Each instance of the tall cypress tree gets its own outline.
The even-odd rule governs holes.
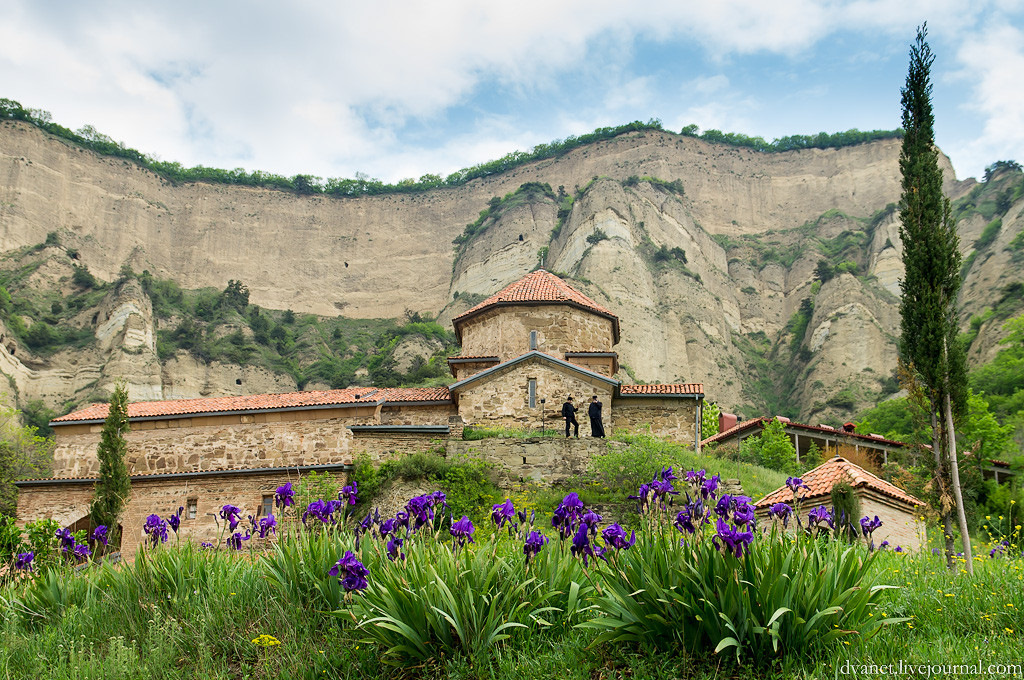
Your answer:
[[[107,525],[114,541],[119,540],[117,533],[118,520],[130,492],[130,480],[126,464],[127,442],[125,437],[129,429],[129,423],[127,409],[127,388],[123,382],[118,382],[111,397],[108,415],[103,426],[97,452],[100,465],[94,500],[91,506],[91,518],[94,525]]]
[[[926,24],[918,29],[916,40],[910,50],[910,62],[905,86],[902,90],[902,119],[904,134],[900,158],[902,178],[900,225],[905,273],[902,281],[900,359],[909,374],[918,381],[931,418],[936,487],[946,542],[947,561],[951,564],[953,555],[952,510],[957,509],[968,569],[971,569],[970,543],[959,485],[953,418],[966,408],[966,356],[958,337],[956,304],[961,282],[959,241],[948,198],[944,195],[934,138],[934,119],[932,110],[930,72],[934,57],[926,40]],[[947,483],[947,474],[952,475],[952,486]]]

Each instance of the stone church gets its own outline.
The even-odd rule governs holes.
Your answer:
[[[603,404],[604,428],[647,432],[699,447],[703,384],[626,385],[618,379],[619,318],[548,271],[539,270],[527,275],[452,320],[463,353],[448,360],[454,382],[443,388],[386,388],[358,387],[335,390],[131,403],[128,463],[133,492],[122,520],[124,552],[134,553],[142,537],[141,526],[151,512],[165,516],[183,506],[182,534],[197,541],[216,536],[215,512],[226,502],[241,507],[244,515],[270,513],[274,488],[312,471],[346,474],[355,456],[365,452],[378,462],[392,455],[436,448],[439,440],[461,439],[464,425],[524,428],[561,427],[560,405],[571,395],[580,408],[581,437],[589,436],[585,405],[595,395]],[[18,521],[49,517],[74,530],[86,526],[98,465],[96,451],[108,404],[96,404],[55,419],[54,477],[19,482]]]

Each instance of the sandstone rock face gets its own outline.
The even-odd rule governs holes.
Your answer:
[[[223,287],[230,278],[246,282],[253,303],[269,308],[362,318],[400,316],[407,310],[436,313],[442,324],[537,266],[565,275],[571,284],[620,317],[622,341],[617,345],[623,381],[704,382],[708,398],[747,416],[783,411],[804,421],[842,420],[875,401],[895,365],[902,252],[894,203],[899,201],[898,139],[836,149],[766,154],[661,132],[635,132],[454,188],[415,194],[340,199],[245,187],[171,183],[124,161],[81,150],[19,122],[0,121],[0,251],[41,243],[52,230],[99,277],[112,281],[124,262],[187,288]],[[200,363],[183,354],[159,361],[151,306],[139,286],[128,283],[109,295],[98,318],[75,318],[97,334],[96,348],[37,358],[0,330],[0,368],[17,386],[17,403],[40,398],[52,406],[101,394],[120,376],[128,380],[131,399],[174,398],[295,390],[293,378],[257,368]],[[962,250],[970,262],[961,299],[962,325],[994,308],[1015,309],[1011,284],[1022,281],[1022,258],[1007,247],[1024,226],[1024,199],[999,212],[1002,224],[991,243],[975,245],[991,220],[968,210],[959,222]],[[528,182],[546,183],[577,197],[569,214],[560,221],[557,202],[545,195],[511,206],[456,254],[451,242],[496,197],[506,196]],[[991,359],[999,348],[1005,314],[983,318],[970,354],[972,364]],[[70,259],[45,251],[52,260],[35,273],[41,287],[69,286]],[[957,181],[943,156],[947,194],[968,200],[979,187],[973,180]],[[850,265],[818,288],[816,268],[821,259]],[[409,345],[400,354],[404,366],[430,350]],[[805,327],[793,325],[805,299],[814,309]],[[682,183],[682,194],[643,177]],[[987,184],[1019,181],[1012,172]]]

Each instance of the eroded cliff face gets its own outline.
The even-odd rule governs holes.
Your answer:
[[[230,278],[246,282],[252,302],[268,308],[361,318],[401,316],[406,310],[439,313],[441,323],[539,265],[558,273],[621,317],[622,341],[618,347],[625,381],[703,381],[709,398],[749,416],[785,411],[804,420],[841,419],[878,399],[895,365],[901,252],[896,214],[885,207],[899,200],[898,139],[838,149],[765,154],[660,132],[635,132],[460,187],[417,194],[338,199],[243,187],[201,184],[174,185],[128,162],[83,151],[25,124],[0,121],[0,252],[40,243],[56,230],[65,249],[46,249],[39,286],[69,286],[71,248],[96,276],[113,281],[124,263],[189,288],[223,287]],[[39,358],[19,347],[0,347],[0,368],[17,387],[18,402],[40,398],[53,407],[105,391],[120,376],[128,381],[133,400],[293,390],[294,379],[259,368],[204,363],[183,352],[161,362],[154,343],[158,325],[145,292],[130,280],[72,322],[95,333],[94,346]],[[1008,285],[1021,280],[1021,265],[1006,248],[1024,225],[1024,200],[1006,209],[996,240],[978,249],[964,283],[962,322],[998,304]],[[529,181],[550,184],[553,192],[510,206],[455,254],[451,244],[494,198],[508,195]],[[995,318],[981,325],[971,361],[987,360],[997,351],[1001,322]],[[966,256],[990,220],[969,213],[959,222]],[[964,197],[976,183],[956,181],[944,157],[949,195]],[[822,284],[815,269],[823,259],[840,268]],[[576,198],[567,214],[559,215],[565,194]]]

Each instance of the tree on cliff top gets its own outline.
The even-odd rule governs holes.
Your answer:
[[[130,480],[126,464],[127,442],[125,436],[129,430],[129,423],[127,411],[127,388],[124,382],[117,382],[110,403],[109,412],[103,426],[97,452],[100,465],[94,500],[91,506],[91,518],[94,525],[104,525],[108,527],[113,541],[119,540],[117,533],[118,520],[130,492]]]
[[[902,189],[900,209],[900,235],[903,242],[905,274],[901,284],[901,336],[899,342],[899,357],[907,378],[919,388],[909,391],[921,396],[931,423],[939,511],[944,525],[947,561],[951,566],[954,553],[951,516],[953,508],[957,510],[968,571],[972,570],[970,543],[960,489],[953,419],[965,413],[967,397],[966,360],[957,325],[956,304],[961,282],[959,241],[948,198],[944,195],[934,138],[930,72],[934,57],[926,40],[927,30],[925,25],[918,29],[916,40],[910,50],[910,62],[905,86],[901,91],[904,134],[900,158]],[[952,495],[947,492],[947,473],[951,476]]]

